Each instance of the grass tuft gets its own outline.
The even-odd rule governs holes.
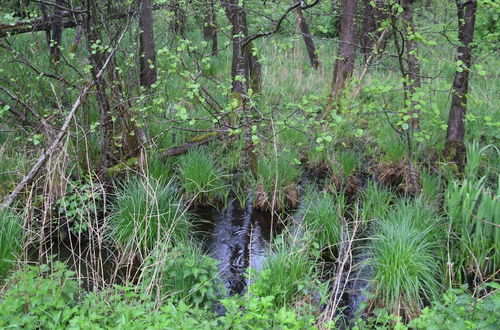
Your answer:
[[[180,240],[186,238],[190,227],[184,208],[178,195],[172,186],[171,182],[166,183],[152,179],[143,179],[134,176],[122,184],[116,195],[116,200],[114,204],[114,212],[111,218],[112,235],[117,242],[127,249],[144,251],[151,250],[159,241]]]
[[[18,215],[8,210],[0,210],[0,224],[1,222],[0,231],[0,280],[4,278],[12,267],[13,263],[15,263],[22,249],[21,241],[22,233],[22,218]]]
[[[203,149],[192,149],[185,155],[180,158],[180,175],[181,185],[189,199],[194,199],[197,204],[212,204],[220,200],[225,201],[228,194],[228,189],[222,179],[221,171],[218,169],[214,158]]]
[[[417,206],[409,211],[402,206],[408,206],[408,201],[401,202],[401,207],[397,207],[384,218],[376,222],[370,250],[371,255],[370,259],[375,269],[375,274],[373,280],[373,296],[370,303],[370,308],[386,308],[392,313],[403,316],[408,319],[417,315],[428,301],[432,301],[437,298],[441,290],[440,271],[442,251],[442,246],[434,234],[434,226],[430,225],[424,226],[418,222],[424,221],[429,224],[433,220],[426,218],[432,215],[429,213],[419,219],[416,213]]]

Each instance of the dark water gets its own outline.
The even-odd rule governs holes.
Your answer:
[[[258,271],[263,267],[269,247],[271,233],[277,232],[277,226],[272,220],[270,213],[253,210],[251,202],[243,208],[237,200],[233,200],[228,203],[227,208],[220,212],[213,210],[203,210],[197,214],[204,220],[199,228],[201,232],[198,236],[204,238],[206,251],[219,261],[219,270],[220,276],[230,295],[243,293],[248,283],[246,276],[247,270],[250,267]]]

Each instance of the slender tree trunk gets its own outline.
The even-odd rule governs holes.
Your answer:
[[[461,67],[456,71],[452,87],[452,97],[449,115],[444,154],[447,159],[456,163],[461,171],[465,164],[466,149],[464,140],[465,136],[465,119],[467,100],[469,73],[472,61],[471,44],[473,41],[473,37],[477,6],[477,0],[472,0],[466,1],[460,0],[456,0],[458,18],[459,40],[460,44],[457,48],[457,59],[462,62]]]
[[[217,24],[215,6],[215,0],[208,0],[208,6],[205,10],[204,17],[205,22],[203,28],[203,35],[205,40],[211,41],[212,45],[212,55],[215,56],[217,52],[218,47],[217,30]]]
[[[415,0],[403,0],[402,4],[403,10],[402,17],[404,29],[403,33],[404,35],[404,50],[406,66],[405,64],[404,74],[405,82],[403,83],[407,100],[408,99],[412,99],[412,97],[421,86],[420,71],[420,63],[417,56],[418,48],[413,36],[415,32],[413,20],[413,9],[412,7]],[[418,117],[413,119],[413,115],[409,123],[412,131],[417,130],[419,127],[420,121]],[[411,101],[410,115],[416,114],[418,116],[420,112],[415,101]]]
[[[365,63],[367,58],[370,54],[373,47],[373,36],[377,30],[377,22],[375,17],[373,14],[373,8],[370,0],[363,0],[363,15],[362,13],[363,20],[363,24],[360,30],[360,38],[359,36],[361,47],[361,51],[365,58]]]
[[[140,85],[146,88],[150,88],[157,80],[156,58],[155,43],[153,29],[152,0],[142,0],[140,8],[139,20],[140,38],[140,48],[139,52],[140,64]]]
[[[246,18],[246,14],[244,8],[238,5],[238,0],[221,0],[232,26],[233,46],[231,71],[232,81],[232,92],[240,94],[248,92],[250,79],[250,66],[248,52],[246,48],[243,44],[244,39],[248,34],[248,30]]]
[[[54,15],[52,21],[52,32],[50,48],[50,52],[53,64],[59,62],[61,55],[61,46],[63,27],[63,17],[62,17],[64,2],[63,0],[56,0],[54,8]]]
[[[43,20],[47,20],[48,16],[46,5],[47,4],[41,3],[40,4],[40,9],[42,17]],[[48,46],[50,47],[51,41],[51,34],[50,29],[46,29],[45,31],[46,41]]]
[[[252,83],[251,68],[251,43],[244,46],[243,42],[248,34],[248,30],[245,9],[239,5],[239,0],[220,0],[232,25],[233,47],[231,76],[232,74],[232,89],[233,97],[236,97],[240,102],[243,114],[242,123],[245,128],[245,155],[250,169],[253,174],[256,174],[257,168],[257,163],[254,151],[254,146],[251,138],[252,134],[251,131],[252,119],[249,101],[247,94]],[[258,70],[260,71],[260,66],[254,58],[253,65],[257,65]],[[254,66],[254,74],[256,69]]]
[[[107,188],[111,184],[107,169],[114,165],[113,154],[113,124],[110,105],[108,97],[106,93],[106,82],[103,75],[96,75],[101,71],[104,58],[104,53],[91,47],[99,40],[102,40],[97,22],[97,9],[96,0],[83,0],[84,8],[88,11],[84,21],[84,25],[90,57],[92,67],[91,71],[96,91],[96,95],[99,107],[100,117],[101,138],[100,147],[100,171],[101,179]]]
[[[172,0],[171,4],[172,10],[174,14],[173,17],[174,21],[172,23],[172,29],[174,33],[183,35],[185,31],[186,19],[186,15],[184,11],[181,7],[179,3],[179,0]]]
[[[306,21],[301,8],[299,6],[295,11],[297,23],[299,30],[302,35],[312,67],[316,70],[319,66],[319,60],[314,43],[313,39],[311,37],[307,21]]]
[[[382,39],[383,30],[381,29],[381,23],[388,18],[388,9],[386,4],[386,0],[373,1],[369,0],[364,0],[363,17],[363,27],[360,38],[362,47],[361,50],[365,57],[365,61],[371,54],[375,45],[374,44],[375,40],[377,44],[376,47],[378,51],[383,51],[385,48],[389,34],[385,32]]]
[[[355,19],[357,4],[357,0],[342,0],[341,3],[340,39],[340,58],[336,59],[335,63],[332,88],[326,111],[323,116],[325,119],[335,106],[336,99],[341,95],[346,83],[351,77],[353,73],[356,53],[355,43]]]

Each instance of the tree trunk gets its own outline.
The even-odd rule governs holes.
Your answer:
[[[184,11],[181,7],[179,3],[179,0],[172,0],[171,4],[172,10],[174,14],[173,16],[172,29],[174,33],[183,35],[185,31],[186,20],[186,16]]]
[[[373,47],[373,36],[377,30],[377,22],[375,17],[373,14],[373,8],[371,4],[371,0],[363,0],[363,25],[361,29],[359,38],[361,46],[361,51],[365,58],[366,63],[366,58],[370,55]]]
[[[59,62],[61,55],[60,46],[61,46],[63,27],[63,10],[64,0],[56,0],[54,8],[54,15],[52,21],[52,31],[50,49],[51,58],[53,63]]]
[[[39,4],[42,17],[42,20],[47,20],[48,16],[46,5],[47,4],[41,3]],[[45,31],[46,41],[48,46],[50,47],[51,41],[51,34],[50,29],[46,29]]]
[[[378,29],[381,28],[381,23],[388,18],[388,10],[385,0],[381,0],[374,2],[370,0],[364,0],[363,19],[364,23],[360,39],[362,47],[361,50],[365,57],[365,61],[370,56],[373,51],[375,40],[377,44],[376,47],[378,51],[383,51],[385,48],[389,34],[385,33],[381,39],[383,31]]]
[[[413,10],[412,6],[415,0],[403,0],[402,4],[403,10],[402,17],[404,29],[403,33],[405,46],[404,50],[406,66],[404,74],[405,82],[403,83],[406,96],[406,99],[410,99],[421,86],[420,71],[420,63],[417,54],[418,48],[413,36],[415,32],[413,21]],[[418,117],[414,118],[412,117],[409,124],[412,131],[418,129],[420,121]],[[417,102],[411,101],[410,109],[409,113],[411,117],[414,113],[418,116],[420,112],[416,106]]]
[[[336,59],[335,63],[332,87],[332,89],[326,110],[323,118],[325,118],[335,106],[334,104],[336,100],[342,92],[347,80],[352,76],[354,67],[356,51],[354,41],[355,43],[355,19],[357,4],[357,0],[342,0],[341,3],[340,39],[340,58]]]
[[[140,85],[146,88],[150,88],[157,80],[156,58],[155,43],[153,29],[152,0],[142,0],[140,8],[139,20],[140,38],[140,56],[139,54],[140,62]]]
[[[212,55],[215,56],[217,52],[218,47],[217,30],[217,26],[215,6],[215,0],[208,0],[208,6],[205,10],[204,17],[205,22],[203,28],[203,35],[205,40],[211,41],[212,45]]]
[[[477,6],[477,0],[466,1],[456,0],[458,18],[459,38],[460,45],[457,48],[457,59],[462,62],[461,67],[456,71],[452,87],[452,97],[449,115],[444,154],[447,159],[456,163],[461,171],[465,164],[466,149],[464,140],[465,134],[465,119],[467,100],[469,73],[472,60],[471,50],[470,46],[473,41],[473,37]]]
[[[109,100],[106,94],[106,82],[103,76],[98,76],[97,73],[101,71],[103,65],[104,53],[91,47],[99,40],[102,40],[97,22],[97,11],[96,0],[83,0],[84,7],[87,12],[84,22],[84,27],[87,39],[87,46],[89,50],[92,67],[91,71],[96,91],[96,95],[98,103],[100,115],[99,119],[101,132],[100,153],[100,173],[101,179],[106,187],[110,187],[111,182],[106,170],[114,165],[113,156],[113,124]]]
[[[243,42],[248,34],[248,29],[245,9],[239,5],[239,0],[220,0],[232,25],[233,47],[231,76],[232,74],[232,90],[233,96],[239,100],[243,114],[241,120],[242,124],[245,128],[245,155],[251,172],[255,175],[257,170],[257,162],[253,143],[251,138],[252,134],[251,130],[252,120],[248,96],[249,87],[254,83],[251,73],[260,77],[260,66],[257,60],[251,55],[251,43],[244,46]]]
[[[296,7],[295,11],[297,23],[299,30],[302,35],[312,67],[316,70],[319,66],[319,60],[313,40],[310,34],[308,24],[304,17],[301,7]]]

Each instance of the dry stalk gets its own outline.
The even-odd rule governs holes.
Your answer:
[[[349,224],[340,212],[339,208],[339,215],[342,222],[342,241],[339,246],[339,256],[337,260],[336,274],[333,281],[331,294],[324,311],[318,320],[317,324],[320,329],[326,329],[329,324],[334,320],[339,311],[339,307],[348,284],[354,267],[353,256],[354,243],[357,239],[357,234],[360,229],[361,221],[357,218],[353,219],[351,231],[349,228]]]

